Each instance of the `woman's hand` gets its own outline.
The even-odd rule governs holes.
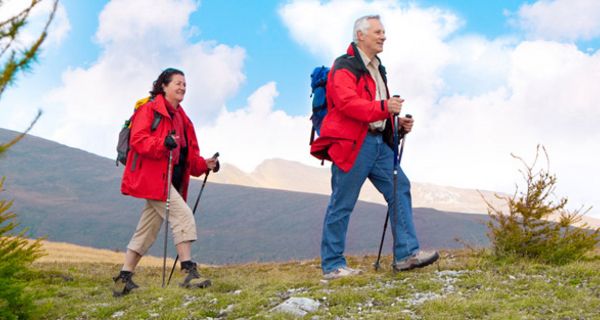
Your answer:
[[[209,170],[213,170],[217,167],[218,163],[218,159],[216,158],[210,158],[205,160],[207,166]]]

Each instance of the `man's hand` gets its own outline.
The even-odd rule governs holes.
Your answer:
[[[394,96],[388,100],[388,111],[393,114],[400,114],[402,106],[402,103],[405,101],[402,98]]]
[[[414,123],[414,119],[411,117],[400,117],[399,120],[400,124],[400,128],[404,134],[411,132]]]

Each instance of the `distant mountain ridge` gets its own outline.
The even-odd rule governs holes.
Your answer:
[[[13,211],[17,213],[22,226],[29,228],[31,237],[47,236],[48,240],[114,250],[124,250],[138,220],[143,200],[122,196],[120,192],[121,167],[116,167],[113,160],[33,136],[27,136],[0,159],[0,175],[6,175],[5,191],[1,198],[14,199]],[[318,257],[323,214],[329,198],[324,195],[215,183],[220,176],[235,178],[235,169],[225,164],[220,173],[211,175],[202,197],[196,218],[200,239],[194,246],[194,255],[200,262],[217,264],[253,261],[277,261]],[[487,245],[484,223],[488,216],[445,212],[419,207],[415,212],[415,222],[423,248],[450,248],[463,247],[453,239],[458,238],[472,245]],[[348,234],[348,253],[359,254],[376,252],[380,237],[386,210],[382,205],[359,201],[354,212]],[[193,204],[199,191],[201,181],[195,180],[191,185],[189,202]],[[14,136],[16,132],[0,129],[0,140],[5,141]],[[162,256],[161,240],[149,252],[157,256]],[[388,233],[385,249],[389,253],[391,237]],[[174,256],[174,249],[170,245],[169,252]],[[263,179],[270,179],[265,172]],[[239,179],[248,179],[240,174]]]
[[[229,164],[224,164],[223,174],[214,175],[211,180],[216,182],[239,185],[260,187],[283,190],[305,192],[328,195],[331,191],[330,186],[330,162],[321,168],[308,166],[297,162],[279,159],[270,159],[265,161],[250,173],[246,173]],[[415,182],[411,182],[411,190],[413,197],[413,206],[431,208],[443,211],[483,214],[487,214],[487,207],[480,194],[476,190],[443,186]],[[381,204],[385,204],[385,200],[370,182],[366,182],[361,192],[359,199],[364,201]],[[495,192],[482,190],[481,194],[489,201],[495,205],[501,207],[503,203],[495,197]]]
[[[223,172],[210,177],[212,181],[229,184],[260,187],[273,189],[313,193],[326,195],[330,195],[330,177],[329,162],[326,167],[320,168],[308,166],[297,162],[279,159],[270,159],[265,161],[250,173],[246,173],[231,165],[225,164]],[[413,206],[417,208],[430,208],[446,212],[452,212],[482,214],[487,214],[487,206],[484,199],[498,208],[508,212],[506,202],[496,196],[507,197],[507,194],[492,191],[468,189],[415,182],[411,182],[411,191],[413,198]],[[365,182],[358,200],[385,205],[385,201],[381,195],[370,182]],[[582,219],[591,227],[600,227],[600,220],[586,216]],[[556,215],[550,218],[558,220],[560,216]]]

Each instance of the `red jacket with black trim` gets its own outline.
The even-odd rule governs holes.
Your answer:
[[[384,132],[385,140],[390,146],[392,142],[392,117],[388,110],[387,100],[376,100],[376,86],[375,81],[367,70],[355,44],[351,43],[347,50],[347,54],[341,56],[336,59],[328,76],[326,92],[328,112],[323,121],[319,137],[311,144],[311,154],[319,159],[331,161],[346,173],[351,169],[357,157],[368,131],[369,123],[379,120],[388,119]],[[387,92],[387,81],[385,69],[380,63],[379,70],[386,85]]]
[[[126,195],[130,195],[139,198],[163,201],[167,200],[167,182],[169,150],[164,146],[164,139],[173,129],[173,123],[171,117],[167,111],[163,95],[157,95],[154,99],[144,104],[135,112],[132,122],[130,137],[130,149],[128,153],[121,186],[121,192]],[[183,127],[188,149],[186,161],[183,173],[181,186],[179,192],[183,199],[187,199],[187,193],[190,179],[190,175],[199,176],[209,171],[204,158],[200,154],[198,142],[192,123],[180,105],[176,112],[180,112],[184,121]],[[157,130],[151,131],[155,111],[162,115]],[[175,159],[171,164],[174,165]]]

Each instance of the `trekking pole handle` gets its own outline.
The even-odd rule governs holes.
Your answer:
[[[220,156],[219,152],[216,152],[212,157],[212,158],[217,160],[217,162],[216,167],[211,171],[215,172],[215,173],[219,171],[220,167],[219,160],[218,162],[218,157]]]
[[[396,94],[392,96],[394,97],[392,98],[400,98],[400,95]],[[399,116],[399,113],[394,113],[394,116]]]

